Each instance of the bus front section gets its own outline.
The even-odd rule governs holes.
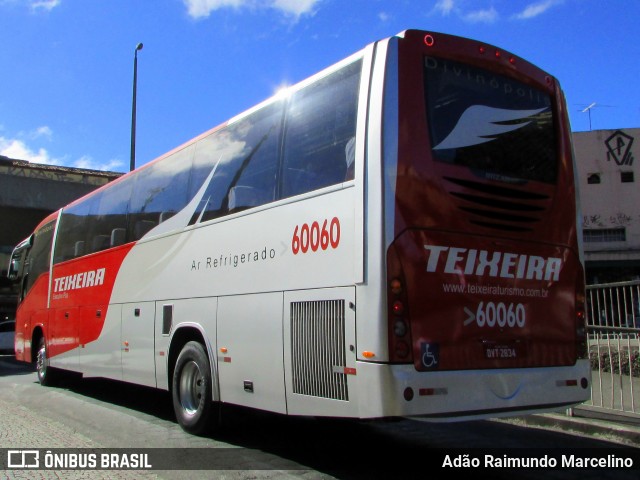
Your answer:
[[[590,376],[584,327],[584,275],[579,246],[579,225],[570,134],[563,95],[555,79],[526,61],[498,48],[458,37],[410,30],[399,37],[386,69],[397,69],[397,124],[398,138],[394,179],[387,179],[386,198],[393,197],[393,209],[385,216],[386,229],[394,232],[386,250],[386,292],[390,382],[402,415],[424,415],[439,418],[469,418],[554,410],[584,401],[589,397]]]

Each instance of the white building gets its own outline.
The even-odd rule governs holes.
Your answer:
[[[633,129],[602,130],[573,133],[573,137],[583,220],[585,257],[587,274],[587,284],[640,279],[640,172],[636,174],[640,160],[640,128]]]

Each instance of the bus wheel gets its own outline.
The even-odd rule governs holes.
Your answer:
[[[39,383],[44,386],[50,386],[54,384],[55,376],[55,371],[49,365],[49,360],[46,347],[45,338],[41,336],[38,346],[36,361],[36,370]]]
[[[192,434],[199,435],[206,433],[211,427],[210,421],[214,406],[211,393],[212,389],[210,362],[202,344],[195,341],[190,341],[184,346],[179,355],[175,367],[172,382],[172,394],[174,410],[178,422],[184,430]]]

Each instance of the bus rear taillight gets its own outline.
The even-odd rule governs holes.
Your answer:
[[[435,43],[435,40],[433,36],[434,35],[428,34],[426,36],[425,34],[424,41],[425,45],[429,47],[433,47]]]
[[[396,362],[407,362],[412,361],[411,348],[411,337],[409,331],[408,319],[406,315],[405,300],[404,302],[405,292],[402,280],[395,278],[390,282],[397,288],[390,288],[388,299],[390,307],[389,310],[390,342],[390,360]]]
[[[389,249],[388,260],[388,274],[387,309],[389,348],[389,361],[397,363],[413,363],[413,358],[406,285],[400,264],[395,255],[393,247]]]

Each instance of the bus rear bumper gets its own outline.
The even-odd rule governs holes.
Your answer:
[[[553,411],[589,400],[591,389],[591,368],[588,360],[579,360],[575,366],[516,369],[419,372],[411,365],[394,365],[357,362],[359,417],[372,418],[402,416],[418,416],[431,418],[435,421],[451,421],[504,416],[546,411]]]

